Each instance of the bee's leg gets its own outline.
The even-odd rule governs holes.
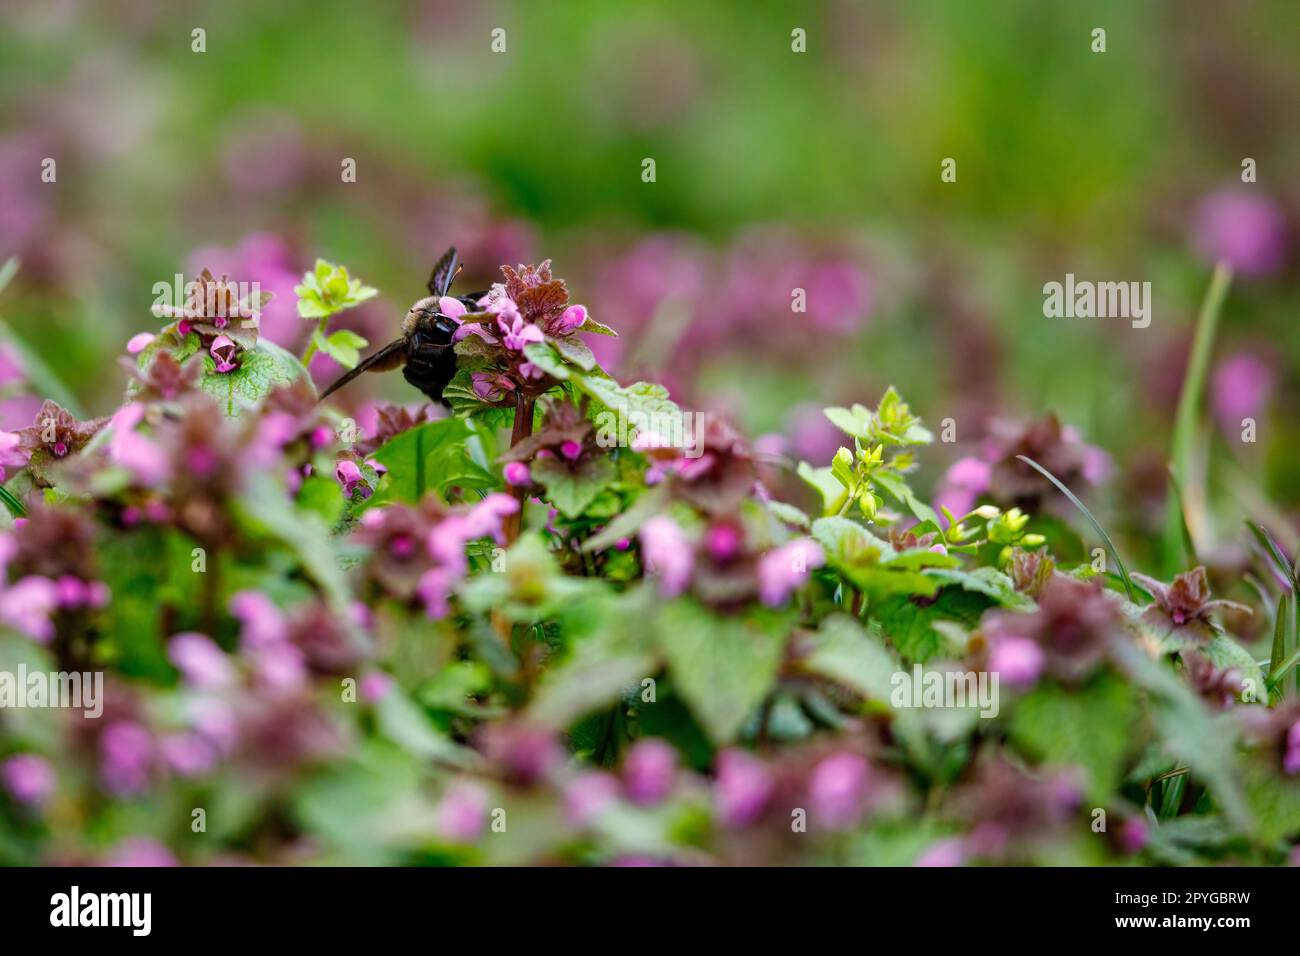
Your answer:
[[[478,304],[479,300],[488,295],[488,290],[482,291],[459,296],[455,298],[471,312],[477,312],[482,309]]]

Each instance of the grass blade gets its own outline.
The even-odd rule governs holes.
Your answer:
[[[1101,537],[1116,564],[1124,583],[1130,601],[1136,603],[1133,587],[1128,571],[1116,547],[1108,534],[1091,512],[1071,490],[1054,475],[1040,464],[1024,455],[1016,455],[1018,459],[1033,467],[1063,493],[1088,520]]]
[[[26,510],[21,501],[6,488],[0,485],[0,500],[14,518],[26,517]]]
[[[1192,349],[1177,408],[1171,451],[1171,467],[1181,494],[1198,503],[1202,498],[1191,485],[1192,463],[1203,397],[1220,314],[1232,279],[1232,268],[1222,260],[1216,266],[1198,315]],[[1164,554],[1167,564],[1175,565],[1180,534],[1179,526],[1185,522],[1181,506],[1171,498],[1167,507],[1164,541]]]
[[[1293,566],[1273,537],[1266,529],[1252,521],[1248,519],[1246,523],[1264,551],[1274,563],[1293,593],[1300,591],[1300,587]]]
[[[1288,660],[1284,660],[1287,646],[1287,624],[1292,596],[1289,592],[1284,592],[1279,599],[1275,615],[1274,633],[1270,656],[1267,683],[1269,690],[1274,689],[1288,670],[1295,662],[1295,654]]]
[[[19,267],[19,260],[15,257],[10,257],[0,268],[0,293],[2,293],[12,280]]]
[[[1169,472],[1170,486],[1173,492],[1178,512],[1178,522],[1180,530],[1188,568],[1199,564],[1194,543],[1186,519],[1186,509],[1180,483],[1171,468]]]

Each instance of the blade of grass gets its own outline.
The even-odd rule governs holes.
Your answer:
[[[1091,512],[1071,490],[1054,475],[1040,464],[1024,455],[1017,455],[1018,459],[1033,467],[1063,493],[1088,520],[1101,537],[1116,564],[1124,583],[1130,601],[1136,602],[1132,582],[1126,567],[1116,547],[1108,534]]]
[[[1276,687],[1289,666],[1295,661],[1284,661],[1287,645],[1287,625],[1291,596],[1290,592],[1284,592],[1279,599],[1275,615],[1275,626],[1270,656],[1267,683],[1270,690]]]
[[[1194,567],[1200,563],[1197,557],[1195,545],[1186,521],[1186,508],[1180,483],[1171,468],[1169,472],[1170,486],[1173,492],[1178,511],[1178,518],[1185,555],[1188,567]]]
[[[0,485],[0,499],[13,517],[16,518],[24,517],[27,511],[21,501],[6,488]]]
[[[15,257],[10,257],[0,268],[0,293],[2,293],[16,274],[19,268],[19,260]]]
[[[1300,586],[1293,566],[1268,530],[1252,521],[1247,519],[1246,523],[1264,551],[1273,562],[1293,593],[1300,591]]]
[[[1182,493],[1194,504],[1202,500],[1199,489],[1190,486],[1194,448],[1211,355],[1221,312],[1232,278],[1232,268],[1222,260],[1216,266],[1198,315],[1192,349],[1177,408],[1171,450],[1171,469]],[[1171,567],[1176,566],[1181,526],[1185,521],[1181,506],[1171,498],[1167,506],[1163,551],[1166,563]]]
[[[79,419],[85,418],[85,413],[77,399],[37,354],[29,347],[23,341],[4,320],[0,318],[0,342],[6,343],[18,353],[27,380],[39,397],[52,399]]]

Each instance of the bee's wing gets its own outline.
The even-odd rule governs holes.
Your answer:
[[[460,270],[456,248],[452,245],[438,261],[433,268],[428,284],[428,290],[432,296],[440,297],[446,295],[453,281]]]
[[[318,400],[323,400],[337,390],[346,385],[363,373],[369,371],[387,371],[396,368],[404,363],[407,357],[406,340],[402,338],[390,343],[366,358],[335,381],[321,393]]]

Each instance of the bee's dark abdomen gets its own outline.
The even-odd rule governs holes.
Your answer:
[[[448,334],[446,343],[433,343],[426,337],[418,333],[410,339],[407,363],[403,367],[403,377],[431,399],[449,406],[443,397],[443,390],[455,375],[457,370],[456,356]]]

